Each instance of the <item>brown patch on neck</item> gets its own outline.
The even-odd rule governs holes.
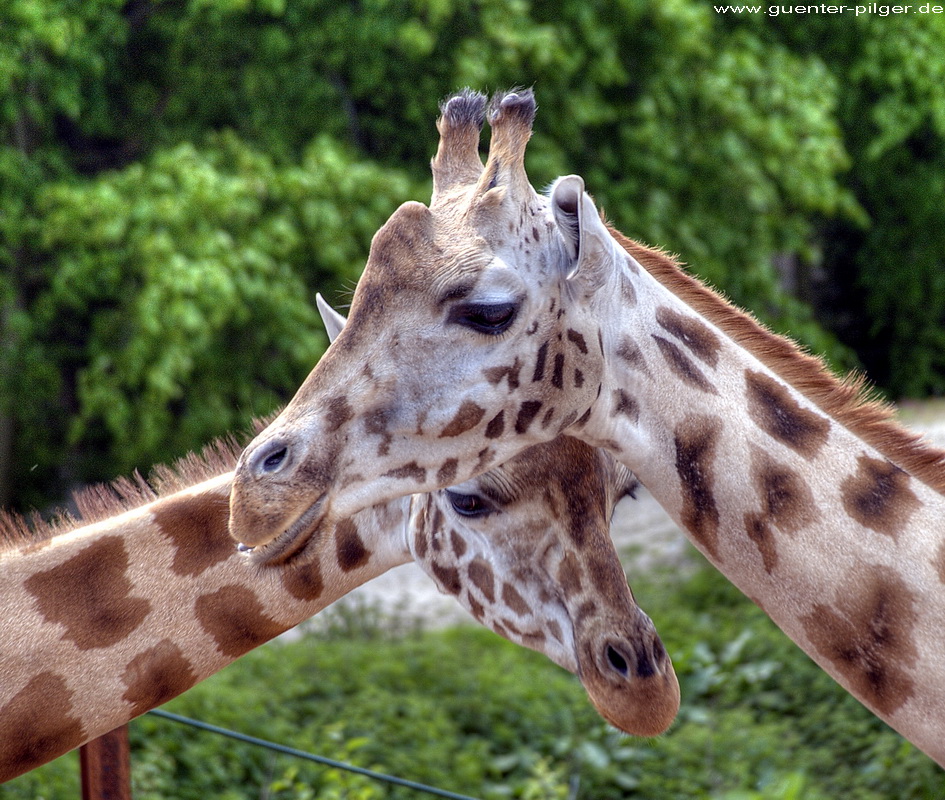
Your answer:
[[[864,526],[895,539],[906,527],[912,514],[921,503],[908,486],[910,478],[904,471],[890,462],[861,455],[858,459],[858,470],[856,474],[845,479],[841,485],[841,493],[844,509],[855,520]]]
[[[721,296],[682,270],[677,260],[665,252],[631,240],[612,227],[607,227],[616,241],[662,285],[794,388],[828,416],[882,453],[894,463],[939,493],[945,493],[945,451],[932,447],[919,435],[905,429],[895,421],[892,407],[868,397],[863,376],[849,376],[841,381],[828,371],[820,359],[803,353],[795,343],[770,331],[749,314],[734,307]]]
[[[814,459],[828,439],[830,424],[828,419],[804,408],[797,402],[786,387],[763,373],[749,370],[745,373],[749,417],[764,431],[773,438],[790,448],[807,459]]]
[[[172,699],[193,686],[198,682],[189,662],[175,643],[169,639],[164,639],[152,647],[136,655],[128,664],[122,677],[123,682],[128,687],[122,699],[132,704],[131,716],[137,716]]]
[[[229,497],[224,494],[210,493],[204,495],[168,498],[156,503],[153,508],[154,520],[164,535],[170,539],[175,548],[172,569],[178,575],[195,577],[216,565],[235,555],[235,544],[228,533],[229,507]]]
[[[362,566],[368,562],[372,552],[366,548],[359,534],[357,526],[352,519],[348,518],[339,522],[335,528],[336,553],[339,566],[344,573]]]
[[[680,479],[680,487],[682,498],[681,521],[694,537],[713,557],[717,558],[719,514],[714,495],[716,449],[721,428],[721,421],[714,417],[696,416],[685,419],[675,430],[675,466]]]
[[[196,615],[202,627],[212,637],[221,653],[230,658],[235,658],[268,641],[286,630],[286,626],[266,615],[258,599],[251,590],[237,586],[226,586],[214,592],[200,596],[195,603]]]
[[[911,698],[915,688],[909,669],[915,666],[918,656],[914,635],[916,621],[915,598],[902,578],[888,567],[874,565],[859,569],[835,595],[833,605],[815,604],[812,613],[800,619],[816,651],[830,663],[855,695],[869,706],[886,715],[892,714]]]
[[[86,736],[80,720],[73,716],[72,693],[61,676],[48,671],[37,675],[0,710],[4,725],[12,734],[0,740],[0,783],[26,772],[80,745]]]
[[[82,650],[112,646],[126,637],[140,626],[149,613],[151,605],[147,599],[131,596],[132,584],[126,574],[130,561],[121,537],[112,535],[99,539],[60,565],[34,575],[24,581],[24,588],[35,597],[37,608],[48,623],[64,625],[63,637],[71,640]]]

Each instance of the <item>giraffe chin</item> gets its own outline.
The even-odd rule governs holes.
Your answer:
[[[256,564],[262,566],[282,566],[300,558],[311,541],[317,538],[328,514],[324,501],[325,495],[323,494],[282,533],[267,543],[249,548],[245,545],[241,545]]]

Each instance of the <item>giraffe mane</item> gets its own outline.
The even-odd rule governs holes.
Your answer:
[[[879,399],[863,374],[851,373],[842,378],[836,377],[819,357],[806,352],[792,340],[773,332],[751,314],[733,305],[720,294],[685,272],[676,258],[663,250],[647,246],[626,237],[605,220],[609,231],[620,245],[656,279],[740,346],[799,391],[826,414],[882,453],[895,464],[940,493],[945,494],[945,452],[933,446],[920,434],[908,430],[896,420],[894,406]]]
[[[216,439],[197,452],[189,453],[170,465],[154,465],[146,480],[137,469],[130,477],[122,477],[106,483],[91,485],[75,492],[72,498],[76,513],[64,508],[57,509],[46,519],[37,512],[23,516],[0,508],[0,554],[26,546],[40,544],[58,536],[137,508],[235,469],[239,456],[249,437],[230,434]],[[257,434],[269,423],[269,419],[253,420],[251,436]]]

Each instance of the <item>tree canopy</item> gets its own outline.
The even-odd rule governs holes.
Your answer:
[[[0,499],[20,508],[45,505],[76,483],[103,479],[173,457],[274,408],[290,396],[326,345],[312,302],[316,289],[343,303],[361,270],[372,234],[402,200],[429,198],[428,161],[435,150],[437,101],[465,84],[485,90],[533,84],[540,108],[527,166],[536,185],[574,171],[625,233],[678,253],[694,271],[777,328],[789,332],[842,368],[863,367],[892,396],[945,392],[945,271],[940,267],[945,237],[945,19],[940,15],[879,16],[722,14],[698,0],[399,0],[181,0],[15,0],[0,7]]]

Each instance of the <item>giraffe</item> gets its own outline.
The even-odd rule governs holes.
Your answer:
[[[945,457],[895,421],[892,410],[870,399],[861,379],[835,379],[824,366],[683,271],[672,256],[624,237],[602,218],[578,175],[559,178],[545,195],[534,191],[524,170],[524,155],[536,108],[531,90],[496,96],[488,111],[492,132],[485,166],[477,149],[487,104],[482,94],[466,90],[442,104],[430,207],[412,201],[399,208],[377,233],[352,302],[349,323],[279,417],[247,447],[234,474],[230,533],[260,542],[304,537],[312,519],[330,519],[397,494],[462,481],[541,442],[565,433],[606,450],[634,473],[704,555],[844,688],[941,765],[945,766]]]
[[[482,623],[514,642],[542,652],[564,668],[579,675],[593,704],[608,722],[628,732],[655,736],[669,725],[678,709],[679,691],[672,665],[652,624],[633,599],[607,530],[613,505],[637,486],[632,473],[577,440],[562,437],[478,478],[448,490],[403,498],[368,509],[325,530],[294,558],[238,549],[227,533],[228,501],[237,448],[223,444],[158,475],[162,490],[127,481],[78,498],[88,524],[26,532],[21,519],[5,518],[8,549],[0,554],[0,596],[5,611],[0,628],[0,782],[6,781],[98,736],[176,696],[250,650],[313,615],[364,582],[411,558]]]

